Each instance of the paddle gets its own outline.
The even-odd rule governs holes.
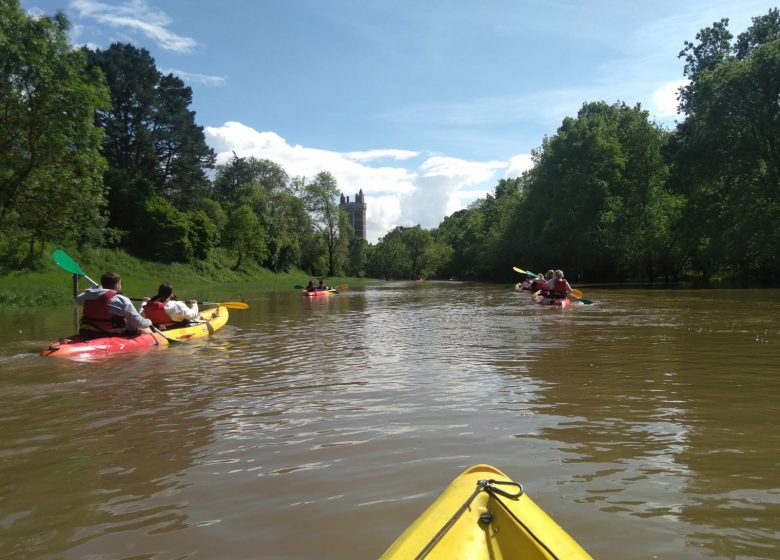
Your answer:
[[[571,294],[568,296],[575,301],[578,301],[586,305],[590,305],[593,304],[593,301],[588,299],[580,298]]]
[[[73,274],[82,276],[90,282],[93,286],[97,287],[99,285],[88,276],[74,260],[61,249],[56,249],[53,253],[54,262],[64,270]],[[182,342],[168,337],[152,325],[151,327],[152,331],[157,332],[171,344],[182,344]]]
[[[196,301],[197,305],[214,306],[221,306],[230,309],[237,309],[244,310],[249,308],[249,304],[242,302],[234,301],[222,302],[200,301]],[[130,297],[129,300],[134,301],[141,302],[145,300],[145,298]]]
[[[66,271],[79,276],[82,276],[95,287],[98,287],[98,283],[91,279],[71,257],[61,249],[56,249],[52,255],[54,262],[61,268]]]
[[[583,294],[582,290],[577,289],[573,289],[569,297],[573,297],[576,300],[581,302],[586,305],[590,305],[594,302],[592,300],[583,298]]]
[[[166,335],[156,327],[153,324],[150,329],[155,332],[161,336],[169,342],[169,344],[173,345],[180,344],[184,344],[182,341],[174,339],[171,338]]]
[[[198,305],[215,306],[221,306],[230,309],[239,309],[244,310],[249,308],[248,304],[244,302],[233,301],[221,302],[197,301]]]
[[[512,267],[514,271],[518,272],[518,273],[535,277],[537,276],[537,274],[529,270],[524,270],[518,267]]]

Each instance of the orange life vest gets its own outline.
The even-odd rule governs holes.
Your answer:
[[[556,279],[551,293],[554,297],[559,298],[563,298],[567,296],[566,286],[567,282],[566,279]]]
[[[113,315],[108,311],[108,304],[113,297],[118,293],[114,290],[108,290],[99,297],[100,298],[85,301],[83,306],[84,310],[81,320],[81,324],[101,331],[108,331],[112,329],[125,328],[126,324],[124,317]]]
[[[164,311],[165,302],[159,301],[148,301],[144,307],[144,315],[155,324],[168,324],[174,322],[170,316]]]

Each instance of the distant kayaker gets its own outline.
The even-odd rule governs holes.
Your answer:
[[[120,293],[122,288],[121,277],[117,272],[106,272],[101,277],[101,286],[90,288],[77,295],[75,299],[76,303],[84,307],[83,313],[80,324],[80,334],[107,333],[116,334],[137,333],[152,333],[150,328],[152,321],[140,315],[128,298]]]
[[[198,306],[196,300],[189,300],[189,307],[184,302],[176,300],[172,285],[168,282],[164,282],[159,286],[157,294],[150,299],[146,298],[142,308],[142,314],[156,325],[165,325],[180,322],[197,320],[200,318]]]
[[[309,292],[313,292],[317,290],[317,288],[313,282],[313,280],[310,280],[306,288],[306,291]]]
[[[320,279],[319,284],[318,284],[316,289],[319,291],[327,290],[328,289],[327,287],[324,283],[323,279]]]
[[[565,299],[568,295],[572,293],[572,289],[568,282],[565,278],[562,270],[559,269],[554,271],[554,277],[546,283],[547,290],[549,291],[549,297],[556,299]]]

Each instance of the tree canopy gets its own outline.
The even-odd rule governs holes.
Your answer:
[[[218,162],[191,110],[192,90],[177,76],[161,73],[148,50],[116,42],[104,50],[70,46],[66,16],[32,17],[14,0],[0,3],[0,264],[3,272],[36,265],[46,244],[120,247],[141,257],[168,262],[206,260],[216,251],[226,254],[236,268],[263,267],[276,272],[297,269],[314,276],[346,273],[384,278],[456,278],[504,281],[514,278],[511,266],[565,269],[572,281],[710,279],[780,280],[780,11],[772,8],[735,37],[724,18],[699,31],[679,52],[687,84],[679,90],[680,122],[671,131],[656,123],[640,104],[587,100],[532,152],[533,167],[519,177],[499,179],[491,192],[428,230],[417,224],[400,224],[373,244],[356,238],[346,215],[338,206],[339,185],[327,169],[312,178],[290,176],[280,163],[243,154]]]

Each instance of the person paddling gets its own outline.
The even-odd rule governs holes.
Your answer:
[[[121,275],[115,272],[106,272],[101,277],[101,286],[90,288],[76,296],[75,301],[84,308],[80,324],[80,334],[94,335],[102,333],[111,334],[122,334],[151,333],[151,321],[141,316],[127,297],[121,294]]]
[[[568,282],[565,278],[562,270],[558,269],[554,271],[554,277],[547,282],[546,286],[549,292],[549,297],[555,299],[565,299],[568,295],[572,293],[572,289]]]
[[[168,282],[164,282],[159,286],[157,294],[150,299],[145,298],[145,302],[142,306],[142,314],[154,324],[163,326],[178,322],[199,320],[200,316],[196,300],[189,300],[190,308],[183,302],[176,300],[172,285]]]

